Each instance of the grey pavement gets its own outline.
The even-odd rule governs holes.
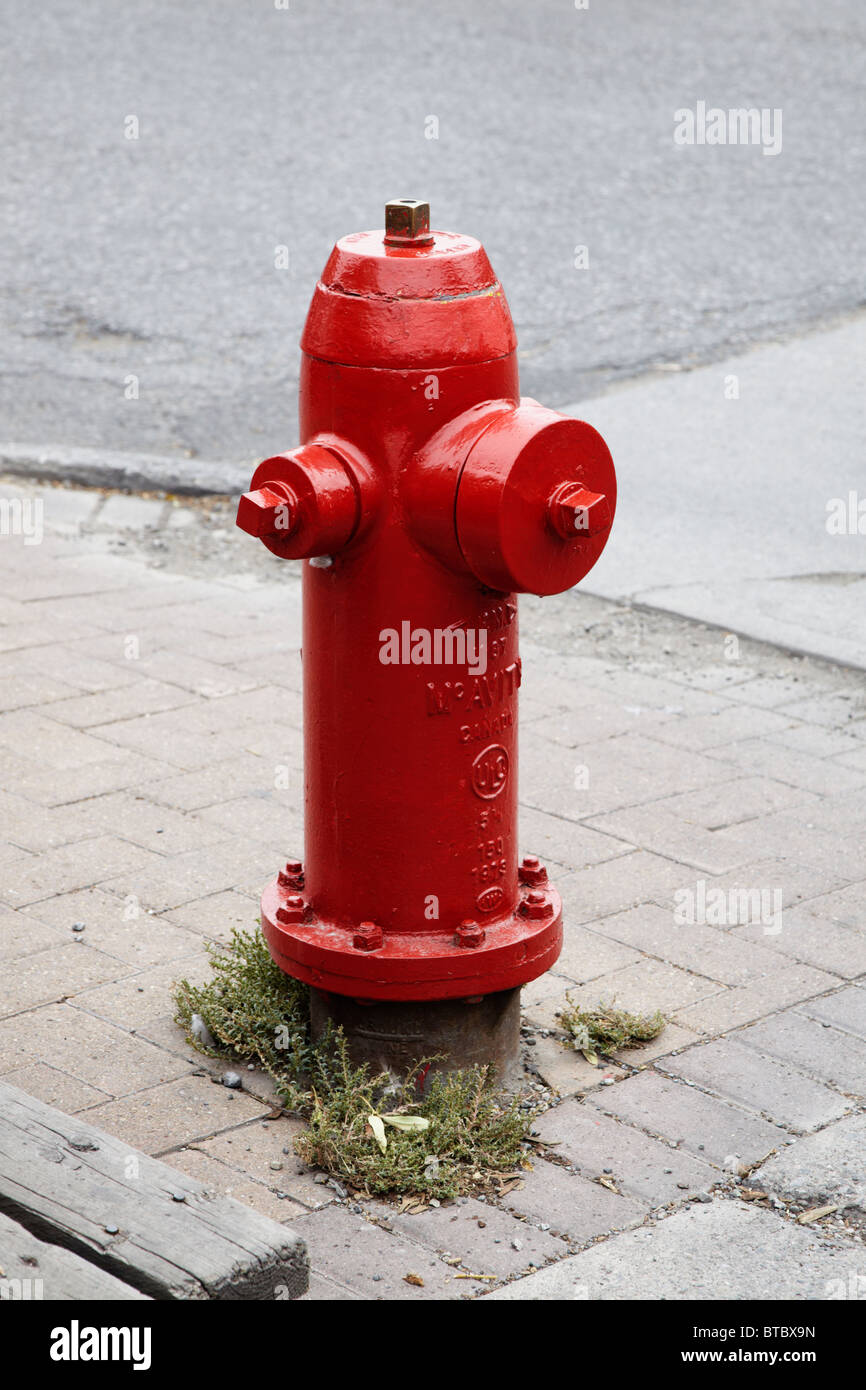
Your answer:
[[[858,1114],[841,1120],[816,1134],[801,1139],[780,1155],[764,1163],[755,1176],[755,1181],[770,1194],[808,1210],[824,1205],[835,1204],[841,1209],[854,1209],[866,1218],[866,1115]]]
[[[493,1300],[744,1300],[748,1301],[862,1299],[866,1288],[862,1252],[835,1247],[803,1229],[781,1222],[768,1212],[734,1201],[684,1209],[656,1227],[625,1233],[488,1295]]]
[[[616,462],[619,488],[617,515],[611,540],[585,585],[593,593],[670,610],[786,647],[862,667],[866,666],[866,474],[862,455],[866,426],[866,317],[859,313],[834,327],[786,342],[756,347],[743,355],[659,380],[651,377],[565,409],[584,416],[605,436]]]
[[[521,850],[544,857],[565,901],[565,948],[554,969],[523,991],[526,1078],[544,1107],[515,1179],[496,1193],[414,1213],[326,1186],[292,1152],[301,1121],[273,1115],[273,1088],[258,1071],[245,1071],[240,1092],[217,1085],[221,1067],[191,1051],[173,1019],[172,981],[206,975],[206,946],[256,922],[260,888],[302,843],[299,573],[232,528],[231,508],[221,499],[189,501],[0,480],[4,527],[0,540],[0,1075],[303,1233],[313,1254],[313,1299],[618,1298],[862,1298],[866,1280],[861,1158],[866,1072],[866,721],[860,673],[744,639],[733,657],[721,632],[663,612],[644,611],[585,593],[522,601]],[[665,1012],[661,1036],[593,1067],[567,1046],[560,1015],[568,1001]]]

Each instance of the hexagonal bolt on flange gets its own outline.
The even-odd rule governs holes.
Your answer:
[[[353,937],[353,944],[356,949],[366,951],[373,951],[381,948],[384,940],[383,928],[374,922],[361,922]]]
[[[595,493],[573,482],[563,484],[553,492],[548,505],[549,518],[555,530],[565,539],[588,538],[609,530],[611,523],[610,503],[604,494]]]
[[[522,915],[531,919],[542,919],[553,915],[554,910],[553,905],[548,895],[542,890],[536,889],[529,892],[524,900],[520,903],[519,911]]]
[[[458,927],[455,936],[455,944],[462,948],[477,948],[483,944],[486,936],[485,929],[474,920],[466,919]]]
[[[277,909],[276,916],[277,921],[283,924],[299,923],[304,920],[306,906],[303,896],[294,894],[287,897],[285,903]]]
[[[283,869],[278,872],[277,882],[281,888],[297,890],[304,888],[304,875],[302,861],[287,861]]]
[[[520,882],[529,885],[533,886],[547,883],[548,877],[546,867],[542,865],[536,856],[526,855],[520,865],[518,873]]]

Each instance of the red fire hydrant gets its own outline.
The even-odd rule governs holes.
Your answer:
[[[237,523],[280,557],[303,559],[306,860],[289,862],[262,895],[262,927],[272,955],[283,971],[311,985],[314,1032],[329,1018],[344,1025],[353,1055],[395,1069],[439,1051],[451,1066],[491,1060],[506,1074],[518,1055],[520,987],[549,969],[562,949],[561,901],[537,858],[517,859],[517,697],[520,684],[516,592],[552,595],[572,587],[588,573],[606,543],[615,509],[616,483],[610,452],[594,428],[519,397],[515,331],[503,291],[478,240],[429,229],[428,205],[402,199],[386,206],[386,230],[347,235],[338,242],[316,287],[301,341],[300,448],[264,460],[239,504]]]

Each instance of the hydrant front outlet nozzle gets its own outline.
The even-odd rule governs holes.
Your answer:
[[[607,499],[603,494],[593,493],[579,484],[565,483],[555,490],[550,500],[549,507],[550,520],[560,535],[567,539],[595,536],[609,531],[611,522],[610,511]]]
[[[385,229],[348,235],[337,242],[315,289],[301,342],[300,447],[262,462],[238,508],[238,523],[280,557],[306,560],[303,571],[305,857],[288,861],[262,896],[262,929],[276,964],[311,987],[314,1034],[329,1020],[344,1027],[353,1057],[395,1070],[441,1051],[452,1066],[491,1061],[504,1073],[514,1066],[519,1042],[519,989],[554,965],[562,945],[562,903],[537,856],[517,860],[518,593],[557,594],[577,584],[599,559],[614,520],[616,483],[610,452],[595,429],[519,396],[514,326],[501,288],[481,244],[472,237],[430,229],[428,204],[403,198],[387,205]]]

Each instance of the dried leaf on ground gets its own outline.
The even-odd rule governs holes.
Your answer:
[[[836,1212],[839,1208],[839,1204],[830,1204],[824,1206],[813,1208],[803,1212],[797,1217],[797,1221],[801,1224],[808,1224]]]
[[[367,1118],[370,1128],[382,1153],[385,1153],[387,1149],[387,1141],[384,1124],[382,1118],[377,1114],[370,1114]]]
[[[381,1116],[384,1121],[401,1131],[408,1133],[415,1133],[424,1131],[429,1128],[430,1120],[422,1116],[388,1113]]]

